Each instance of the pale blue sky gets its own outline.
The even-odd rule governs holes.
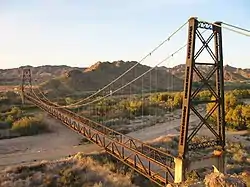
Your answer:
[[[53,65],[64,65],[86,67],[98,61],[131,60],[139,60],[164,39],[173,31],[190,17],[195,16],[212,22],[220,20],[246,28],[250,29],[250,0],[80,0],[29,0],[0,0],[0,59],[1,69],[16,67],[23,65],[31,65],[35,66],[48,64]],[[241,67],[250,67],[250,38],[223,30],[224,58],[225,64]],[[160,60],[179,47],[187,41],[187,32],[186,28],[176,36],[173,41],[167,44],[157,53],[143,63],[153,66]],[[185,63],[185,51],[178,55],[170,64],[161,64],[164,65],[176,65],[181,63]]]

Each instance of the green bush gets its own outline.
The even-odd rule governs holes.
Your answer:
[[[14,122],[11,129],[12,131],[17,133],[23,136],[33,135],[41,133],[48,131],[48,129],[46,125],[42,122],[42,118],[32,117],[24,117],[20,119],[19,120]]]
[[[234,91],[228,92],[225,95],[225,120],[228,128],[231,129],[243,130],[248,129],[250,128],[250,106],[249,104],[245,104],[238,99],[240,98],[247,97],[247,91],[243,91],[235,90]],[[207,112],[208,112],[213,108],[214,104],[215,103],[210,103],[208,104],[207,105]],[[212,114],[211,119],[212,121],[216,121],[217,115],[217,111],[216,111]],[[213,100],[216,98],[212,97],[211,99]]]
[[[5,118],[5,122],[9,125],[10,128],[15,120],[13,116],[12,115],[8,115],[6,119]]]

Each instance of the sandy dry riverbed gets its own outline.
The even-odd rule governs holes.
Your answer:
[[[42,134],[36,136],[22,137],[17,138],[0,140],[0,167],[2,167],[24,163],[28,163],[36,161],[58,159],[70,155],[75,154],[78,152],[88,153],[102,151],[99,147],[93,144],[88,144],[82,145],[80,144],[82,137],[78,134],[72,131],[58,121],[48,116],[46,118],[46,122],[49,126],[49,128],[53,131],[52,133]],[[171,114],[171,119],[167,113],[165,117],[166,119],[164,123],[159,123],[128,134],[130,136],[139,139],[143,141],[148,141],[168,134],[177,135],[178,137],[178,133],[180,122],[180,118],[181,110],[177,110]],[[246,144],[250,143],[246,138],[242,136],[244,134],[248,132],[243,131],[241,132],[228,132],[227,137],[230,141],[239,142]],[[199,120],[192,114],[190,121],[191,127],[199,123]],[[209,134],[206,128],[203,128],[201,132],[202,135],[209,135]],[[205,111],[201,109],[201,113]]]

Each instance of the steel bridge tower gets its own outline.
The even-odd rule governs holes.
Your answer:
[[[32,85],[32,81],[31,70],[30,68],[23,68],[22,71],[22,76],[21,89],[20,87],[21,92],[22,104],[26,103],[25,102],[24,95],[24,90],[27,88],[29,88],[31,92]]]
[[[225,140],[225,120],[224,97],[223,59],[222,42],[222,35],[221,22],[216,22],[213,24],[198,21],[196,18],[189,18],[188,37],[185,75],[184,82],[184,90],[182,110],[182,116],[181,120],[178,150],[178,156],[175,160],[175,182],[178,183],[184,181],[187,171],[204,167],[212,167],[212,165],[216,166],[221,172],[224,172],[225,152],[224,154]],[[205,116],[202,116],[195,107],[197,100],[197,94],[204,88],[210,91],[214,99],[204,101],[200,102],[204,104],[210,103],[214,103],[214,106],[209,110]],[[204,124],[213,135],[212,140],[196,143],[191,142]],[[192,160],[192,156],[188,155],[192,150],[194,154],[199,149],[207,149],[212,147],[213,151],[213,154],[206,158]],[[205,48],[213,60],[212,63],[197,62],[197,58],[201,55]],[[190,113],[193,112],[200,120],[200,124],[195,124],[195,127],[191,128],[190,123]],[[198,68],[204,66],[211,69],[207,75]],[[201,79],[199,84],[195,86],[193,80],[195,74]],[[217,117],[215,124],[210,122],[209,117],[214,113]],[[206,40],[202,34],[205,32],[210,32],[210,35]],[[197,39],[201,41],[202,45],[199,49],[197,43]],[[208,45],[212,40],[214,44],[213,49]],[[211,85],[213,81],[214,85]]]
[[[94,123],[83,117],[79,116],[68,110],[64,109],[56,109],[52,103],[42,102],[32,96],[32,84],[31,69],[27,68],[23,69],[21,88],[23,103],[24,101],[24,89],[30,89],[30,93],[26,92],[25,96],[32,102],[55,117],[74,130],[82,134],[91,141],[104,148],[107,152],[131,167],[148,178],[153,181],[160,181],[166,184],[169,182],[168,177],[171,173],[171,180],[175,183],[182,183],[186,178],[186,172],[200,168],[216,166],[222,172],[224,172],[225,158],[225,119],[224,96],[223,59],[221,22],[216,22],[213,24],[199,21],[194,17],[189,19],[186,65],[184,83],[184,91],[182,109],[182,115],[180,127],[180,132],[178,150],[178,156],[169,155],[136,140],[129,138],[124,135],[97,123]],[[206,126],[213,136],[211,140],[197,143],[192,141],[195,136],[200,132],[202,126]],[[209,149],[213,149],[213,155],[206,157],[202,157],[194,160],[190,153],[198,153],[197,149]],[[205,104],[211,103],[214,104],[204,117],[195,107],[198,102]],[[198,94],[202,91],[203,87],[210,91],[214,99],[211,100],[197,101]],[[206,49],[213,60],[211,63],[205,62],[198,62],[197,59],[202,53]],[[200,123],[195,125],[195,127],[191,127],[190,122],[190,117],[192,111],[200,120]],[[200,66],[210,67],[210,71],[206,74],[199,69]],[[195,73],[201,80],[198,85],[193,81]],[[206,32],[210,32],[210,36],[206,40],[201,30],[205,30]],[[211,122],[209,118],[212,114],[216,114],[215,124]],[[157,172],[163,165],[167,166],[167,172]],[[199,48],[197,41],[201,40],[202,46]],[[210,47],[209,44],[212,40],[214,47]],[[168,164],[169,158],[171,164]],[[171,167],[171,172],[168,171]]]

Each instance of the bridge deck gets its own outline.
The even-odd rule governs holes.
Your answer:
[[[25,93],[25,97],[30,101],[40,108],[48,113],[55,118],[61,121],[65,125],[76,132],[79,133],[85,137],[90,141],[96,144],[105,149],[105,151],[143,175],[156,183],[161,186],[165,186],[168,184],[174,184],[174,169],[175,165],[174,160],[174,156],[170,154],[166,153],[148,145],[138,140],[122,134],[104,126],[91,120],[78,115],[66,109],[58,108],[53,104],[43,99],[34,97],[34,96],[28,93]]]

